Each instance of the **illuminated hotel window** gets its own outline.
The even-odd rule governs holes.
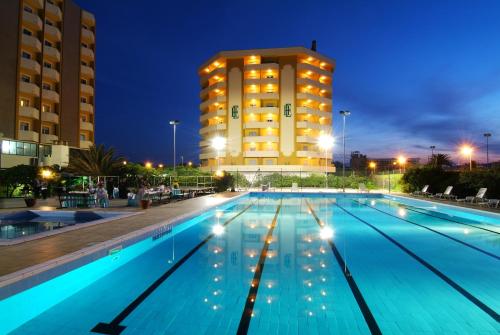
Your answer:
[[[50,105],[43,104],[42,107],[42,111],[45,112],[51,112],[51,108]]]
[[[42,134],[46,134],[46,135],[50,134],[50,128],[46,126],[43,126],[42,129]]]
[[[30,126],[28,122],[20,122],[20,130],[25,131],[29,131]]]
[[[86,139],[86,135],[82,133],[80,135],[80,139],[81,141],[85,141]]]
[[[2,140],[2,153],[5,154],[28,156],[36,157],[38,155],[37,148],[37,144],[24,142],[14,141]],[[50,145],[49,148],[50,150]]]
[[[24,107],[28,107],[30,104],[29,100],[27,99],[21,98],[20,101],[20,106]]]

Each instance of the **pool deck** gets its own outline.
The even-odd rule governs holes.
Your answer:
[[[19,244],[7,246],[0,246],[0,276],[4,276],[30,267],[35,266],[98,244],[159,223],[173,220],[178,217],[188,215],[208,208],[242,194],[242,192],[227,192],[174,202],[144,210],[136,208],[123,208],[128,211],[142,211],[140,215],[123,218],[96,225],[65,232],[55,235]],[[117,211],[116,206],[108,209],[90,209],[95,211],[104,210]]]

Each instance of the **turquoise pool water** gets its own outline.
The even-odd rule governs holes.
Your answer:
[[[303,195],[258,193],[241,198],[108,256],[6,299],[0,302],[0,333],[25,334],[282,334],[500,334],[500,223],[495,216],[430,206],[424,202],[372,195]]]

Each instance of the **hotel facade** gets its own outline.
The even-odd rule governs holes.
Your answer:
[[[326,152],[318,146],[318,137],[332,133],[332,77],[335,67],[335,61],[313,50],[301,47],[262,49],[220,52],[211,58],[199,68],[201,90],[200,119],[201,125],[200,160],[202,169],[247,172],[285,172],[304,173],[325,172],[325,165],[329,172],[334,172],[331,149]],[[217,137],[223,137],[226,142],[224,149],[216,151],[212,146],[212,140]]]
[[[86,149],[94,143],[94,135],[95,31],[95,18],[92,14],[81,9],[70,0],[1,0],[0,5],[0,44],[2,48],[0,55],[0,67],[2,71],[0,78],[0,129],[2,145],[1,168],[20,164],[67,165],[69,158],[69,148]]]

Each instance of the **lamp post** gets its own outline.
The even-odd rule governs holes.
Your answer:
[[[405,165],[407,161],[406,157],[405,157],[401,155],[399,156],[397,161],[400,167],[400,174],[401,172],[401,171],[405,172]]]
[[[218,136],[216,136],[211,140],[211,144],[212,148],[216,150],[217,169],[217,173],[219,173],[220,167],[219,154],[220,156],[220,150],[224,149],[224,148],[226,144],[226,138]]]
[[[463,147],[462,145],[461,151],[463,155],[469,158],[469,170],[472,171],[472,155],[473,149],[472,147],[468,145],[464,145]]]
[[[345,133],[346,121],[346,117],[350,115],[351,113],[352,112],[345,110],[347,111],[340,111],[340,115],[344,116],[343,117],[343,159],[342,176],[343,176],[342,180],[342,184],[343,192],[345,192],[345,160],[346,156],[345,147]]]
[[[491,133],[484,133],[483,135],[486,139],[486,157],[487,167],[489,167],[489,137],[491,137]]]
[[[325,189],[329,188],[328,187],[328,150],[332,148],[333,146],[333,137],[330,135],[324,134],[319,136],[318,141],[318,145],[325,153]]]
[[[429,147],[431,150],[431,156],[430,161],[432,164],[432,160],[434,159],[434,149],[437,147],[433,145]]]
[[[369,167],[372,171],[372,175],[374,175],[376,167],[377,166],[376,162],[373,162],[373,161],[369,163]]]
[[[175,175],[176,167],[176,126],[180,124],[180,121],[178,120],[172,120],[168,123],[173,126],[173,133],[174,137],[173,146],[173,165],[174,173]]]

